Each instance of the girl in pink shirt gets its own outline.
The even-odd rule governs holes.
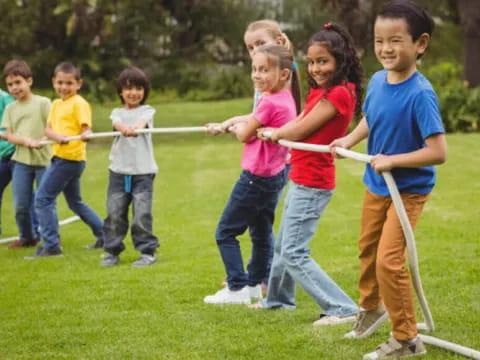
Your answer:
[[[293,58],[288,50],[278,45],[263,45],[254,51],[252,59],[252,78],[255,89],[262,94],[254,111],[247,121],[236,125],[232,130],[240,141],[245,143],[242,159],[242,172],[239,179],[235,185],[221,217],[216,232],[216,239],[227,274],[227,286],[214,294],[205,297],[204,301],[211,304],[250,303],[250,294],[254,297],[260,296],[260,283],[268,274],[268,267],[272,252],[272,230],[275,208],[286,181],[285,170],[285,160],[287,149],[277,144],[263,142],[255,136],[259,127],[281,127],[296,116],[297,105],[289,89],[289,80],[292,74]],[[248,227],[252,242],[252,255],[245,273],[239,242],[236,237],[244,233]],[[218,124],[207,124],[208,129]]]

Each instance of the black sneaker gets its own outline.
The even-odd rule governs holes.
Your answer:
[[[95,243],[91,244],[85,246],[85,248],[90,250],[99,249],[103,248],[103,246],[104,244],[102,240],[97,240]]]
[[[43,246],[40,246],[34,254],[30,256],[25,256],[24,259],[28,260],[32,260],[38,258],[46,257],[50,257],[63,256],[63,254],[61,248],[57,246],[52,248],[47,248]]]

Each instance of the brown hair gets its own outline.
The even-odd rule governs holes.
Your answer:
[[[298,115],[300,111],[301,102],[300,93],[300,85],[298,81],[298,77],[293,76],[296,70],[294,69],[295,67],[293,57],[290,51],[283,46],[277,45],[266,44],[259,47],[255,50],[254,54],[263,53],[267,55],[269,59],[273,61],[281,70],[286,69],[290,70],[291,74],[291,91],[295,101],[297,112]]]
[[[10,60],[4,67],[3,72],[3,76],[4,80],[7,76],[20,76],[26,79],[30,78],[32,77],[32,73],[30,68],[26,62],[22,60]]]
[[[79,69],[74,65],[70,62],[67,61],[59,63],[55,68],[54,71],[54,76],[55,76],[60,72],[62,72],[68,74],[73,74],[75,78],[77,81],[81,79],[81,73]]]

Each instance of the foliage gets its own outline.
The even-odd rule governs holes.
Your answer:
[[[442,62],[431,66],[426,69],[425,74],[432,83],[439,99],[442,119],[447,132],[454,132],[458,131],[465,132],[479,131],[480,113],[480,88],[471,89],[466,87],[460,80],[461,72],[461,68],[457,63]]]
[[[296,299],[297,309],[293,311],[255,311],[242,306],[208,306],[203,303],[203,297],[218,290],[225,274],[214,238],[215,227],[240,168],[241,144],[229,135],[210,137],[204,134],[154,134],[155,152],[161,171],[156,178],[153,204],[154,230],[160,239],[159,262],[150,268],[136,269],[130,265],[140,255],[133,248],[129,235],[125,241],[127,248],[118,267],[110,269],[99,268],[101,252],[84,250],[84,245],[92,243],[93,237],[81,221],[60,228],[65,256],[60,258],[25,261],[22,257],[32,253],[32,249],[7,250],[5,245],[0,245],[0,306],[1,310],[0,345],[2,359],[150,359],[193,360],[300,359],[351,360],[371,351],[391,335],[388,322],[369,338],[359,341],[344,339],[343,334],[350,330],[350,324],[314,329],[311,324],[322,310],[299,287]],[[477,201],[479,195],[478,168],[471,160],[480,157],[480,134],[448,135],[449,161],[438,168],[438,182],[416,227],[417,242],[423,286],[438,330],[430,335],[476,349],[480,348],[478,321],[480,314],[480,285],[478,267],[480,252]],[[364,165],[346,159],[337,162],[337,189],[320,222],[318,230],[311,243],[312,255],[354,300],[358,298],[358,236],[364,187],[361,181]],[[197,103],[170,103],[157,106],[156,126],[192,126],[220,120],[250,109],[251,99],[230,101]],[[91,140],[89,144],[87,167],[82,177],[82,198],[101,215],[105,216],[105,201],[108,173],[108,155],[111,141]],[[2,204],[4,236],[16,235],[10,187]],[[428,359],[455,360],[461,356],[428,345]],[[95,119],[103,119],[111,112],[111,106],[94,105]],[[250,241],[247,234],[240,239],[245,261],[249,258]],[[61,219],[72,215],[61,196],[58,202]],[[107,120],[94,125],[104,132],[111,129]],[[278,206],[276,229],[282,212]]]

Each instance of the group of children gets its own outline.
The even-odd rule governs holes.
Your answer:
[[[364,355],[363,359],[383,359],[419,356],[427,352],[418,334],[410,281],[406,267],[406,241],[388,190],[381,173],[390,170],[396,181],[412,227],[416,224],[435,181],[434,165],[443,163],[446,158],[446,143],[436,95],[430,83],[417,69],[417,61],[427,49],[434,27],[433,19],[414,1],[391,0],[377,16],[374,28],[375,54],[384,69],[374,74],[369,83],[366,97],[363,103],[363,72],[351,36],[338,25],[327,24],[309,40],[307,47],[307,75],[310,88],[303,111],[299,113],[294,98],[298,94],[296,66],[293,60],[288,39],[273,21],[261,21],[250,24],[244,37],[252,62],[252,79],[255,89],[254,108],[251,114],[231,118],[222,123],[208,123],[207,130],[214,135],[223,132],[232,132],[245,145],[242,157],[242,172],[232,191],[217,227],[216,238],[227,276],[225,287],[204,299],[207,304],[248,304],[254,309],[295,308],[295,288],[298,283],[323,310],[315,325],[330,325],[355,322],[353,329],[346,334],[345,338],[363,338],[369,336],[390,316],[392,327],[392,337],[372,352]],[[333,162],[336,147],[349,148],[368,137],[368,153],[376,155],[366,167],[364,181],[367,187],[362,212],[360,241],[360,309],[310,255],[309,244],[335,187],[335,170]],[[331,154],[291,149],[289,158],[285,158],[285,148],[277,143],[282,139],[306,143],[329,145]],[[290,180],[278,234],[272,244],[273,212],[283,187],[286,171]],[[245,271],[237,237],[249,229],[252,242],[251,258]],[[352,118],[363,111],[364,116],[351,133],[344,136]],[[268,274],[265,299],[256,302],[252,300],[260,297],[264,275]]]
[[[36,246],[42,238],[43,242],[28,259],[62,255],[56,206],[56,198],[63,193],[69,208],[89,226],[96,240],[89,248],[103,248],[107,253],[102,262],[101,266],[113,266],[119,262],[119,254],[125,249],[122,241],[129,229],[128,210],[131,202],[133,210],[131,232],[135,247],[142,254],[133,266],[144,266],[156,263],[155,250],[159,245],[157,237],[152,233],[151,203],[154,177],[158,169],[153,156],[153,148],[150,134],[136,134],[135,129],[153,127],[154,108],[143,104],[148,97],[149,83],[146,73],[135,67],[126,68],[120,75],[118,81],[118,94],[125,107],[112,110],[111,118],[113,127],[124,135],[115,139],[112,147],[107,206],[108,215],[105,222],[82,200],[80,189],[80,178],[86,166],[86,143],[92,127],[91,107],[85,99],[77,94],[82,85],[80,70],[68,61],[56,65],[52,80],[53,86],[59,97],[51,103],[48,98],[32,94],[33,77],[29,66],[22,60],[11,60],[4,67],[3,76],[11,97],[2,91],[2,139],[0,143],[1,167],[1,196],[11,179],[12,182],[15,216],[20,238],[12,243],[9,248]],[[48,139],[55,141],[52,146],[43,145],[41,141]],[[82,139],[69,141],[69,137],[78,136]]]
[[[255,21],[247,28],[244,40],[252,61],[251,75],[255,93],[252,113],[205,125],[212,135],[230,132],[245,144],[241,160],[242,170],[219,221],[215,236],[226,274],[225,287],[204,299],[207,304],[249,304],[254,309],[295,308],[295,288],[298,283],[323,310],[315,325],[331,325],[356,322],[346,338],[363,338],[369,336],[390,316],[393,336],[372,352],[364,355],[364,359],[398,358],[423,355],[427,351],[418,335],[410,281],[406,267],[406,245],[402,229],[381,173],[390,170],[396,181],[410,221],[414,227],[435,182],[434,165],[445,162],[446,144],[436,95],[427,79],[417,70],[416,63],[427,49],[434,26],[432,19],[418,4],[408,0],[391,0],[377,16],[374,28],[375,54],[384,69],[373,74],[363,102],[363,71],[351,37],[340,25],[326,24],[307,44],[307,74],[309,90],[305,105],[301,111],[298,73],[290,42],[277,23],[270,20]],[[37,245],[39,229],[43,243],[32,258],[62,254],[55,205],[55,198],[63,191],[71,209],[89,225],[97,241],[92,247],[103,247],[107,254],[100,265],[111,266],[118,264],[128,226],[128,206],[133,205],[131,232],[135,248],[143,254],[133,265],[142,266],[154,263],[158,239],[152,232],[151,204],[154,177],[157,171],[150,134],[137,134],[136,129],[153,126],[154,108],[144,104],[150,90],[146,74],[136,68],[127,68],[118,78],[118,92],[124,107],[113,110],[111,117],[113,127],[124,135],[115,138],[112,148],[107,203],[108,215],[104,223],[80,198],[80,176],[85,167],[85,141],[68,141],[68,136],[81,134],[86,141],[91,130],[91,108],[77,93],[82,84],[78,70],[68,62],[57,65],[52,83],[59,97],[51,107],[48,99],[31,94],[32,77],[26,64],[14,60],[5,67],[4,76],[9,92],[17,100],[6,107],[2,124],[7,130],[7,143],[1,142],[2,171],[12,171],[16,217],[21,239],[11,247]],[[335,147],[349,148],[368,137],[368,153],[376,155],[366,167],[364,178],[366,189],[362,212],[360,240],[360,309],[310,255],[309,244],[315,233],[320,218],[333,194],[335,183]],[[289,151],[277,142],[282,139],[330,146],[331,154],[293,149]],[[272,230],[275,208],[289,177],[290,183],[286,196],[278,235],[274,238]],[[252,242],[252,252],[246,271],[237,238],[248,229]],[[345,135],[352,118],[361,114],[365,114],[351,134]],[[44,136],[57,142],[50,150],[38,141]],[[2,101],[12,101],[4,93],[0,93]],[[34,195],[32,183],[35,179],[38,187]]]

